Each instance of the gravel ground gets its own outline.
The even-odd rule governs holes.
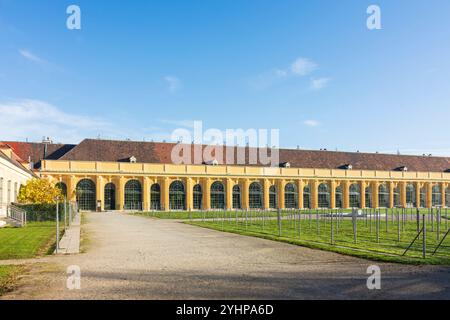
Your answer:
[[[61,257],[54,256],[37,260],[31,264],[31,272],[21,280],[19,289],[1,298],[6,299],[450,299],[450,268],[434,266],[409,266],[379,263],[267,240],[224,233],[187,225],[174,221],[153,219],[114,213],[92,213],[87,216],[87,222],[83,227],[88,237],[87,253]],[[77,264],[81,269],[81,290],[68,290],[66,286],[66,267]],[[374,264],[380,266],[382,274],[381,290],[367,290],[367,267]]]

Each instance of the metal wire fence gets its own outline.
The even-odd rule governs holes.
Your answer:
[[[261,236],[277,237],[301,243],[321,244],[331,246],[387,255],[417,258],[441,258],[450,261],[449,210],[445,208],[422,209],[408,208],[396,208],[392,209],[380,209],[346,210],[334,209],[265,211],[261,210],[231,211],[202,211],[179,214],[181,218],[189,219],[192,223],[226,231]]]

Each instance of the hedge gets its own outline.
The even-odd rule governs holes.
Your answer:
[[[27,213],[27,221],[39,222],[48,221],[56,221],[56,204],[13,204],[16,206],[26,211]],[[59,207],[59,216],[61,222],[64,217],[64,204],[60,202]],[[68,213],[68,205],[67,207],[67,215]]]

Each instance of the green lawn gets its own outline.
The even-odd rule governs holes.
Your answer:
[[[21,266],[0,266],[0,296],[7,292],[12,290],[17,279],[18,275],[20,275],[23,271],[25,269]]]
[[[245,211],[219,211],[194,211],[190,212],[186,211],[182,211],[166,212],[162,211],[148,212],[138,212],[132,213],[135,215],[157,218],[162,219],[179,219],[184,220],[191,219],[206,219],[237,217],[245,217],[246,214]],[[260,215],[264,214],[266,216],[276,217],[278,212],[274,211],[265,211],[264,213],[261,211],[254,211],[250,210],[246,215]],[[298,210],[282,210],[281,214],[285,216],[293,213],[291,212],[298,212]],[[406,210],[406,214],[416,214],[416,209],[408,209]],[[353,211],[350,209],[340,209],[339,212],[347,213],[351,213]],[[302,214],[307,214],[311,211],[315,214],[316,210],[302,210]],[[420,209],[420,213],[428,213],[428,209]],[[329,212],[330,210],[326,209],[324,210],[319,210],[319,213]],[[386,209],[380,209],[383,214]],[[450,215],[450,211],[448,214]]]
[[[9,227],[0,229],[0,260],[31,258],[40,255],[46,254],[51,252],[55,245],[55,222],[31,222],[22,228],[15,228]]]
[[[426,234],[426,240],[427,252],[426,259],[422,259],[422,234],[417,240],[405,256],[401,256],[417,234],[417,224],[413,215],[405,216],[404,221],[400,216],[397,224],[397,215],[388,215],[388,221],[382,216],[377,224],[376,218],[358,218],[357,224],[356,243],[354,236],[352,219],[331,220],[330,217],[305,214],[288,216],[284,215],[279,227],[278,220],[271,217],[248,213],[247,219],[230,217],[226,219],[185,221],[190,224],[222,231],[286,242],[303,246],[331,251],[376,260],[415,264],[450,264],[450,234],[446,239],[438,252],[434,256],[432,254],[440,240],[448,230],[449,222],[444,219],[440,222],[438,234],[438,226],[435,219],[427,219]]]

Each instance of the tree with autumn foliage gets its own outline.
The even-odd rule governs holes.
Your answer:
[[[19,203],[26,204],[52,204],[56,203],[56,200],[62,201],[64,198],[60,188],[58,188],[45,179],[31,179],[25,185],[21,187],[19,192],[18,199]]]

